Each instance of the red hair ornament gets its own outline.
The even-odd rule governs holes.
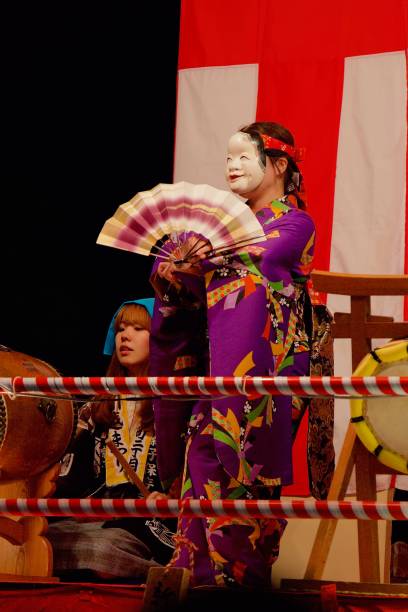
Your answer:
[[[276,149],[288,154],[292,158],[294,162],[298,162],[303,161],[305,154],[305,148],[297,148],[286,143],[278,139],[264,134],[260,134],[264,145],[264,149]]]
[[[281,151],[289,156],[297,166],[297,163],[303,161],[305,157],[305,148],[297,148],[276,138],[264,134],[260,134],[265,150],[270,149]],[[296,196],[300,197],[303,202],[305,208],[307,207],[306,194],[303,176],[299,171],[292,172],[292,187],[288,189]],[[297,197],[289,199],[297,206]]]

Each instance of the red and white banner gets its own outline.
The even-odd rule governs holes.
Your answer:
[[[244,124],[257,120],[281,122],[293,132],[297,145],[306,148],[306,159],[303,165],[310,212],[317,226],[316,268],[340,272],[371,274],[402,274],[407,271],[407,232],[406,228],[408,4],[407,0],[332,0],[293,0],[289,3],[277,3],[270,0],[236,0],[232,3],[215,0],[182,0],[180,39],[174,181],[184,180],[196,183],[208,183],[225,190],[224,164],[227,138]],[[373,299],[373,312],[402,320],[404,315],[403,298]],[[347,341],[335,341],[335,373],[339,376],[352,374]],[[348,408],[336,409],[336,445],[338,450],[346,424]],[[327,304],[334,311],[347,311],[350,307],[342,296],[331,296]],[[307,488],[290,488],[289,493],[307,493]],[[306,473],[297,474],[297,481],[305,483]]]

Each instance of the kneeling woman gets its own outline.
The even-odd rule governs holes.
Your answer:
[[[72,454],[64,458],[64,463],[71,466],[65,475],[60,477],[57,486],[57,497],[137,498],[142,496],[134,484],[129,482],[122,467],[106,445],[109,429],[113,429],[110,438],[131,467],[149,490],[161,491],[157,473],[155,440],[152,404],[150,400],[135,401],[125,397],[119,397],[114,400],[88,403],[81,409],[78,430]],[[71,519],[60,520],[50,525],[47,536],[53,546],[55,574],[68,579],[121,579],[144,580],[150,566],[166,564],[173,553],[173,534],[174,522],[140,518],[120,518],[103,521],[83,522]],[[146,374],[148,365],[150,326],[153,298],[124,303],[114,316],[106,339],[104,353],[113,355],[107,372],[107,376],[136,376]]]

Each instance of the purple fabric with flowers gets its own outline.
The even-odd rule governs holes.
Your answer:
[[[310,348],[303,314],[307,298],[306,285],[313,257],[315,229],[312,219],[287,197],[284,201],[275,201],[258,212],[257,216],[264,229],[266,240],[236,253],[205,261],[202,265],[202,276],[180,273],[183,289],[178,291],[170,286],[157,295],[151,335],[151,375],[209,374],[213,376],[306,375],[309,371]],[[184,467],[182,498],[231,499],[272,498],[277,496],[280,485],[291,484],[292,400],[289,396],[269,397],[231,397],[193,402],[155,400],[155,415],[159,471],[162,480],[168,489]],[[279,542],[285,522],[238,519],[186,519],[180,517],[179,538],[173,564],[192,569],[194,584],[242,584],[250,586],[269,585],[271,565],[278,555]],[[180,356],[192,355],[191,368],[174,370]]]

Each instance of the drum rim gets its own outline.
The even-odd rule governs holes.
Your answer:
[[[351,399],[350,404],[351,418],[350,420],[355,429],[358,436],[365,447],[371,453],[383,464],[403,474],[408,474],[408,460],[398,452],[382,446],[381,442],[376,436],[366,419],[365,413],[366,397]],[[352,374],[356,376],[376,376],[382,364],[393,363],[408,361],[408,340],[395,340],[375,349],[366,355]]]

